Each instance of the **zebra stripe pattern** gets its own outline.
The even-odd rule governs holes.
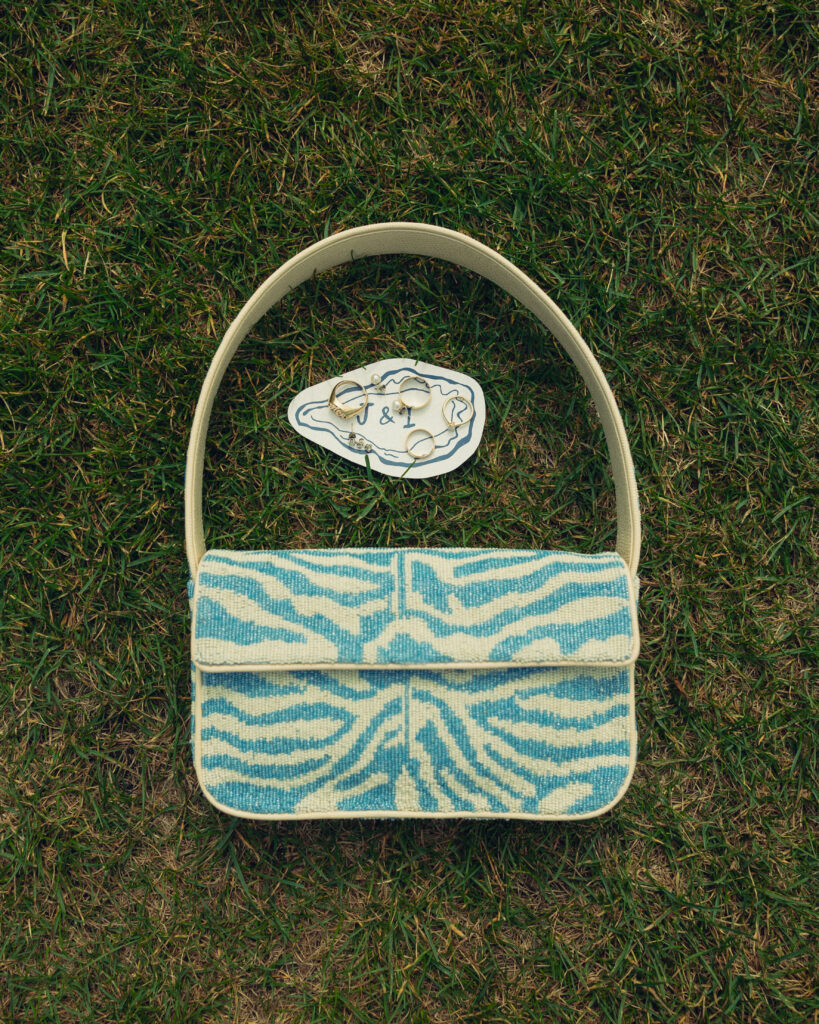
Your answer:
[[[218,805],[249,816],[391,815],[401,814],[569,817],[594,814],[614,802],[626,788],[636,757],[633,682],[636,605],[620,556],[486,549],[363,550],[208,553],[202,561],[196,588],[189,584],[195,623],[193,640],[194,756],[202,788]],[[520,661],[512,667],[463,669],[445,662]],[[355,668],[311,669],[321,662],[359,665]],[[271,666],[261,672],[242,667],[256,664]]]
[[[488,549],[343,549],[241,553],[211,550],[201,562],[195,593],[194,662],[204,669],[249,666],[436,666],[444,663],[538,665],[572,662],[588,664],[626,664],[634,659],[636,609],[625,564],[619,554],[579,555],[559,552]]]
[[[478,671],[359,670],[252,673],[197,673],[196,757],[200,780],[207,793],[220,804],[249,815],[391,814],[396,813],[569,816],[591,814],[614,801],[627,784],[636,753],[631,669],[519,668]]]

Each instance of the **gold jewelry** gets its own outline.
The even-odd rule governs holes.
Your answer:
[[[417,428],[410,431],[405,440],[405,446],[408,453],[414,460],[421,460],[429,457],[434,452],[436,445],[434,435],[429,431],[423,428]],[[420,454],[416,454],[413,450],[414,445],[410,443],[412,437],[418,434],[425,435],[432,442],[432,446],[428,452]]]
[[[333,413],[343,419],[349,419],[361,412],[369,405],[369,398],[364,387],[354,380],[344,379],[337,382],[332,389],[328,402],[328,406]],[[363,404],[353,408],[340,404],[337,400],[337,394],[340,388],[347,385],[352,386],[358,389],[362,392]]]
[[[394,410],[400,413],[407,409],[412,410],[418,410],[427,406],[431,399],[431,390],[427,381],[422,377],[416,375],[412,375],[404,378],[399,384],[398,389],[398,397],[393,404]],[[415,404],[411,404],[404,399],[402,394],[404,387],[410,381],[418,381],[426,387],[427,391],[427,396],[422,402]]]
[[[463,395],[457,394],[447,398],[444,402],[442,408],[442,415],[450,431],[456,431],[459,426],[469,422],[474,416],[474,407],[471,401]],[[454,402],[461,401],[467,405],[469,414],[465,419],[462,418],[457,421],[448,417],[447,412],[447,406],[451,403],[453,403],[452,413],[454,417],[455,411]]]

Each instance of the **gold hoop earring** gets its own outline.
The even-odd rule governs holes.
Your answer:
[[[401,413],[408,409],[413,411],[422,409],[428,405],[431,399],[431,390],[429,385],[425,378],[416,375],[412,375],[404,378],[399,384],[398,389],[398,397],[393,404],[394,411]],[[404,386],[411,381],[416,381],[421,383],[427,390],[426,397],[423,401],[414,404],[407,401],[404,397]]]
[[[328,406],[333,413],[343,419],[349,419],[361,412],[369,405],[369,399],[366,390],[362,385],[353,380],[344,379],[337,382],[332,389],[328,402]],[[351,386],[360,390],[362,394],[363,400],[362,404],[353,408],[341,404],[337,400],[337,395],[339,391],[344,386]]]
[[[471,400],[462,395],[456,394],[446,399],[443,404],[442,409],[442,415],[450,431],[457,431],[458,427],[467,423],[474,417],[475,410]],[[447,414],[447,408],[450,403],[453,403],[452,415],[455,415],[455,403],[459,401],[465,403],[468,408],[468,415],[457,420],[451,419]]]
[[[429,431],[423,428],[416,428],[407,435],[405,441],[405,447],[411,458],[417,461],[427,458],[432,455],[436,447],[434,435]],[[431,441],[431,446],[427,452],[416,453],[413,449],[418,442],[411,443],[411,440],[414,435],[423,435]]]

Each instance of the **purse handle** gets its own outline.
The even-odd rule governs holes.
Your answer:
[[[249,331],[283,296],[313,275],[365,256],[404,254],[446,260],[476,273],[498,285],[528,308],[558,340],[574,363],[588,387],[604,429],[615,486],[618,527],[616,549],[634,576],[637,572],[640,544],[640,517],[638,495],[632,459],[622,419],[610,387],[594,355],[567,317],[536,283],[497,252],[461,232],[421,223],[396,222],[372,224],[346,230],[318,241],[287,261],[260,285],[230,325],[209,367],[196,407],[187,456],[185,492],[185,537],[191,577],[195,579],[198,565],[206,550],[202,516],[202,485],[207,428],[215,396],[231,358]]]

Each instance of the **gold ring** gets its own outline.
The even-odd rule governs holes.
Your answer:
[[[369,405],[369,399],[366,390],[363,386],[354,380],[346,379],[342,379],[335,384],[328,400],[328,406],[333,413],[343,419],[349,419],[361,412]],[[339,403],[336,397],[340,387],[350,385],[358,389],[362,392],[363,400],[362,404],[354,408],[350,408]]]
[[[447,425],[451,431],[457,431],[458,426],[468,423],[474,417],[474,407],[471,401],[463,395],[457,394],[446,399],[443,404],[442,409],[442,415]],[[466,419],[461,419],[457,422],[447,416],[447,407],[450,403],[454,403],[459,400],[468,405],[469,414]]]
[[[423,428],[417,428],[410,431],[405,440],[405,446],[408,453],[414,460],[419,460],[427,458],[432,454],[436,447],[434,435],[429,431]],[[410,442],[411,438],[417,434],[426,435],[432,442],[432,446],[429,452],[422,454],[416,454],[412,449]]]
[[[396,412],[402,412],[406,409],[417,410],[424,408],[428,405],[431,399],[431,389],[426,379],[415,374],[404,378],[399,384],[398,389],[398,397],[394,402],[393,407]],[[402,396],[402,390],[408,381],[420,381],[427,389],[427,395],[424,401],[417,404],[411,404],[405,401]]]

